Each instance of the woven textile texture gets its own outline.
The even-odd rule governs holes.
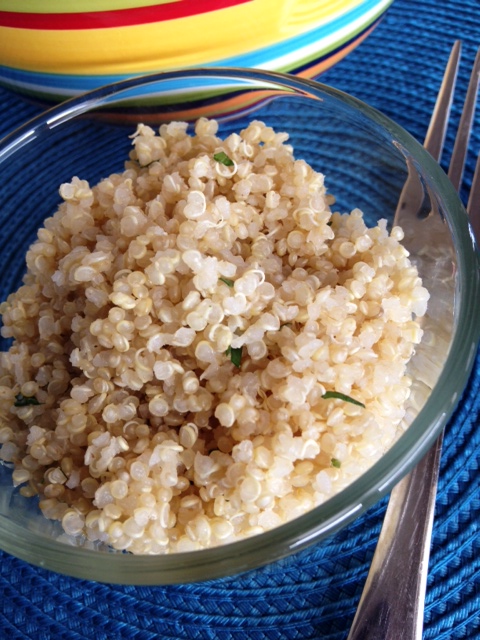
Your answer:
[[[34,567],[0,552],[0,640],[141,640],[166,639],[267,640],[346,639],[375,547],[387,499],[383,500],[358,520],[317,546],[274,564],[245,575],[198,584],[163,587],[130,587],[75,580]],[[421,141],[425,135],[443,71],[453,40],[460,38],[464,41],[463,58],[471,64],[480,41],[480,0],[396,0],[379,26],[359,48],[320,79],[324,82],[364,100],[398,122]],[[433,536],[427,592],[424,638],[439,640],[480,638],[480,509],[479,478],[480,450],[480,358],[477,354],[474,372],[446,432]],[[39,107],[0,89],[0,135],[4,135],[39,112]],[[458,78],[458,98],[453,108],[452,123],[458,122],[469,73],[465,63]],[[474,169],[473,157],[468,162],[462,199],[466,200]],[[472,157],[480,150],[480,112],[471,144]],[[448,132],[443,164],[447,166],[453,145],[454,128]]]

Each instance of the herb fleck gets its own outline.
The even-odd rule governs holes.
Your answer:
[[[333,398],[342,400],[346,402],[349,402],[360,407],[365,408],[365,404],[345,394],[338,392],[332,391],[328,391],[321,397],[324,399],[329,399]]]
[[[15,399],[14,406],[18,407],[22,407],[34,405],[38,405],[40,404],[36,397],[30,397],[22,396],[24,395],[20,393],[15,396]]]
[[[243,347],[235,348],[229,347],[226,351],[227,358],[228,357],[230,357],[231,362],[238,368],[240,368],[241,364],[242,355]]]
[[[232,288],[234,285],[234,281],[230,279],[222,277],[219,277],[219,281],[220,281],[227,285],[227,286]]]
[[[341,461],[335,458],[331,458],[331,463],[332,467],[339,468],[341,467]]]
[[[221,151],[221,152],[214,154],[214,160],[226,166],[232,166],[235,164],[232,160],[225,152]]]

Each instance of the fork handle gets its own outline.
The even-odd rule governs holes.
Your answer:
[[[347,640],[421,640],[422,636],[425,592],[439,467],[443,437],[443,431],[434,445],[416,467],[392,489],[382,529],[361,599]],[[411,569],[418,566],[418,572]]]

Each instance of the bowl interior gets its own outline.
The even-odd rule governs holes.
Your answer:
[[[277,74],[219,69],[157,75],[113,85],[72,100],[42,115],[4,140],[0,148],[1,206],[0,252],[1,300],[18,287],[25,269],[24,255],[43,220],[55,211],[60,201],[58,186],[75,175],[93,184],[113,171],[120,171],[131,147],[131,136],[138,121],[156,127],[162,122],[181,117],[192,120],[203,115],[219,120],[221,137],[242,129],[255,118],[280,131],[288,131],[297,158],[302,158],[326,176],[327,190],[336,196],[335,211],[347,212],[360,207],[369,226],[384,218],[391,227],[395,214],[405,230],[405,244],[432,298],[423,324],[425,335],[408,368],[414,381],[401,437],[384,457],[346,489],[307,514],[258,537],[204,551],[150,558],[111,552],[101,545],[74,544],[63,535],[59,525],[45,519],[39,512],[34,499],[23,499],[12,486],[9,465],[0,465],[0,547],[33,563],[72,575],[112,582],[156,584],[197,580],[238,572],[279,558],[316,541],[343,526],[387,492],[425,452],[451,414],[467,378],[479,333],[474,321],[479,305],[478,264],[462,205],[441,169],[406,132],[361,102],[319,84]],[[193,111],[176,101],[178,86],[200,87],[213,81],[234,88],[237,110],[223,111],[224,96],[209,95]],[[2,351],[9,343],[2,339]]]

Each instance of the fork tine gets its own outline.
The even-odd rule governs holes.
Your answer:
[[[469,140],[475,112],[480,75],[480,47],[476,55],[470,78],[468,89],[458,129],[448,173],[449,178],[457,191],[459,191],[461,185],[468,148]]]
[[[476,168],[470,192],[467,208],[467,213],[468,211],[471,226],[478,245],[480,248],[480,154],[477,159]]]
[[[431,118],[423,146],[432,156],[438,162],[440,161],[443,149],[455,87],[460,60],[462,43],[458,39],[454,44],[451,51]]]
[[[440,161],[444,146],[445,137],[449,121],[450,112],[454,94],[461,54],[462,42],[458,39],[452,47],[435,103],[423,146],[432,156],[435,160]],[[401,192],[393,220],[395,225],[407,227],[412,216],[416,216],[424,200],[424,190],[416,171],[407,159],[408,176]]]

